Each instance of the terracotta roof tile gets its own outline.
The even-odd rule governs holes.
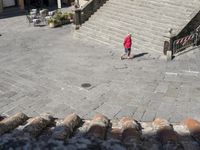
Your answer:
[[[11,149],[36,149],[40,150],[47,149],[88,150],[122,150],[133,149],[156,150],[164,149],[175,150],[199,150],[200,148],[199,142],[200,124],[197,120],[191,119],[187,119],[178,124],[169,123],[167,120],[160,118],[155,119],[151,122],[139,122],[129,117],[124,117],[119,120],[110,120],[105,116],[99,114],[90,120],[85,120],[73,113],[68,115],[64,118],[55,118],[49,114],[44,114],[31,118],[22,113],[18,113],[7,118],[1,117],[0,126],[0,149],[4,150]]]
[[[87,134],[90,136],[94,136],[101,139],[105,139],[106,132],[108,128],[109,124],[109,121],[107,117],[102,115],[96,115],[91,122],[90,125],[89,129]]]

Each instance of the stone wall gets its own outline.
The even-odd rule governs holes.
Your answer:
[[[195,30],[200,24],[200,11],[194,16],[195,17],[191,19],[191,20],[183,29],[178,35],[178,37],[181,37],[185,35],[189,34],[194,31],[195,31]]]
[[[75,25],[77,25],[78,26],[82,24],[89,19],[89,17],[101,7],[107,0],[92,0],[88,2],[87,5],[86,5],[82,8],[81,9],[79,8],[75,10],[75,23],[74,21]]]
[[[24,0],[18,0],[17,3],[20,9],[23,10],[24,10],[24,6],[25,8],[24,4]],[[0,0],[0,12],[4,11],[3,10],[3,0]]]

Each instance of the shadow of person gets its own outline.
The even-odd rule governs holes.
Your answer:
[[[148,54],[147,52],[143,53],[140,53],[133,56],[133,58],[136,58],[141,57]]]

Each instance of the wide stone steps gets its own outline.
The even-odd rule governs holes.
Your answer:
[[[183,25],[186,25],[190,20],[200,5],[200,1],[192,0],[188,3],[188,1],[184,0],[121,0],[110,0],[93,15],[90,18],[86,23],[82,25],[80,30],[75,32],[75,36],[86,40],[87,39],[92,40],[109,45],[122,48],[123,38],[128,33],[133,33],[133,48],[136,49],[153,53],[155,52],[161,54],[163,49],[163,44],[165,40],[167,40],[166,36],[169,36],[169,31],[172,27],[174,33],[183,28]]]
[[[90,32],[83,30],[79,31],[76,33],[76,37],[78,37],[82,39],[85,38],[81,35],[83,35],[87,36],[87,38],[90,42],[91,44],[91,41],[95,41],[108,45],[122,49],[123,42],[123,38],[116,38],[116,37],[114,34],[113,37],[109,37],[105,34],[101,33],[103,32],[93,31],[96,34],[93,34],[91,29],[84,27],[87,30],[91,30],[91,32]],[[147,41],[137,39],[139,38],[134,39],[133,37],[133,49],[139,50],[143,52],[151,52],[162,53],[154,49],[160,49],[163,47],[161,46],[155,45],[151,47],[146,48],[150,43]],[[91,37],[89,40],[88,37]]]
[[[172,17],[175,18],[175,19],[171,21],[170,19],[164,17],[166,16],[162,15],[162,18],[157,15],[157,13],[153,14],[148,13],[148,10],[147,13],[143,14],[140,12],[135,12],[135,13],[131,11],[132,12],[125,12],[121,13],[118,9],[111,8],[107,9],[105,8],[101,10],[99,10],[98,19],[101,16],[109,16],[116,17],[118,21],[118,18],[122,20],[132,20],[134,24],[137,24],[137,22],[141,22],[146,24],[147,25],[151,25],[156,27],[159,28],[163,27],[166,31],[169,28],[173,28],[175,29],[179,27],[179,26],[183,24],[183,20],[182,18],[178,19],[178,17]],[[190,19],[185,19],[184,22],[188,22],[189,20]],[[140,15],[135,15],[135,14],[139,14]],[[176,22],[176,24],[173,23]],[[102,15],[99,15],[100,14]],[[127,17],[124,17],[125,16]]]
[[[87,24],[81,27],[85,29],[83,30],[90,30],[94,32],[98,32],[102,34],[105,33],[105,35],[106,35],[111,39],[116,39],[119,43],[119,40],[122,44],[123,39],[125,34],[127,34],[124,28],[120,28],[109,26],[106,24],[104,24],[104,28],[103,29],[99,29],[97,24],[94,24],[94,25],[90,23],[91,24]],[[161,41],[165,40],[164,39],[164,37],[161,39],[158,38],[160,37],[150,34],[149,36],[145,36],[145,32],[143,32],[143,34],[138,32],[134,32],[133,38],[134,40],[134,37],[137,37],[138,40],[143,40],[143,42],[150,42],[159,46],[164,46],[162,45],[163,44],[159,45]],[[117,32],[116,33],[116,28],[119,31]]]
[[[121,14],[122,9],[123,10],[123,14],[128,14],[134,16],[132,15],[138,14],[140,15],[137,15],[137,17],[142,16],[144,19],[144,17],[149,18],[153,21],[157,21],[161,19],[162,19],[163,23],[167,23],[163,21],[173,22],[178,20],[177,19],[183,20],[184,18],[185,20],[184,14],[179,14],[179,17],[177,14],[176,18],[173,17],[174,13],[172,14],[166,14],[161,17],[163,18],[160,18],[160,13],[161,13],[160,11],[152,10],[152,8],[143,8],[142,10],[138,10],[131,7],[133,6],[126,6],[123,8],[119,10],[117,6],[117,4],[108,4],[110,5],[105,5],[105,7],[110,7],[109,9],[111,11],[115,11],[113,12]],[[127,9],[134,9],[131,12],[127,11]],[[106,9],[104,10],[108,10],[108,9],[104,8]]]
[[[148,2],[148,4],[144,5],[140,5],[140,2],[138,2],[134,4],[128,4],[125,2],[122,4],[121,0],[120,2],[118,1],[113,1],[111,2],[106,6],[116,5],[116,6],[120,4],[120,5],[122,9],[124,8],[128,8],[125,10],[132,8],[130,9],[134,9],[131,11],[143,11],[143,13],[148,11],[150,13],[155,12],[159,12],[163,13],[163,10],[162,6],[163,4],[160,3],[157,7],[159,8],[157,9],[152,10],[152,8],[156,6],[156,4],[159,4],[156,2]],[[171,11],[174,9],[179,9],[179,11],[184,11],[185,9],[186,8],[182,8],[177,6],[176,8],[171,8],[174,6],[170,7],[172,6],[169,6],[165,8],[164,12],[166,12],[166,15],[170,16],[174,14]],[[177,14],[180,15],[181,17],[181,14]],[[160,9],[161,7],[162,9]]]
[[[134,20],[131,16],[130,18],[127,14],[126,18],[123,17],[123,15],[112,13],[108,12],[110,13],[105,13],[106,11],[105,12],[100,14],[100,12],[97,13],[99,13],[98,18],[92,18],[90,19],[92,20],[94,19],[95,23],[98,19],[98,21],[102,19],[104,20],[105,24],[106,23],[110,21],[110,19],[113,19],[122,24],[125,23],[130,24],[128,25],[132,27],[134,26],[140,28],[142,26],[144,27],[143,30],[147,29],[148,27],[149,29],[154,28],[151,30],[155,31],[155,33],[159,32],[159,34],[165,31],[166,31],[166,24],[164,27],[164,24],[159,23],[149,20],[138,17],[135,17]],[[172,26],[167,25],[168,28],[172,27]],[[105,22],[105,19],[107,19],[107,21]],[[177,27],[178,26],[173,26],[173,27]]]
[[[154,6],[155,6],[161,9],[163,8],[174,9],[172,8],[180,9],[184,8],[189,9],[193,9],[196,4],[198,1],[193,0],[188,3],[185,1],[178,0],[174,1],[170,0],[141,0],[143,1],[139,0],[117,0],[110,2],[112,3],[116,2],[120,3],[121,1],[121,5],[125,5],[127,4],[131,5],[133,4],[143,7],[145,6],[146,7],[152,6],[150,5],[151,3],[153,7]],[[157,6],[161,6],[159,7]],[[180,5],[177,5],[178,4]]]
[[[131,22],[118,21],[116,21],[112,18],[109,18],[107,22],[105,22],[103,18],[99,18],[98,21],[98,22],[94,20],[91,20],[90,23],[87,23],[84,25],[83,26],[93,25],[97,27],[100,31],[102,28],[99,28],[99,26],[104,25],[104,28],[107,28],[105,27],[120,29],[116,32],[118,33],[122,33],[124,37],[124,33],[125,35],[126,33],[134,30],[135,31],[134,33],[142,35],[146,35],[148,37],[150,34],[151,36],[151,38],[157,38],[158,36],[160,37],[161,32],[163,37],[166,33],[164,35],[163,31],[159,31],[153,32],[155,28],[153,27],[154,26],[145,28],[142,30],[141,31],[139,26],[132,25]],[[142,25],[143,25],[143,23],[139,24]],[[145,33],[148,32],[148,34]],[[118,22],[118,24],[116,23]]]
[[[162,37],[160,39],[160,32],[157,32],[157,35],[153,35],[155,34],[154,30],[152,30],[150,31],[147,27],[145,31],[139,31],[139,28],[135,28],[130,24],[123,24],[126,22],[120,22],[124,25],[119,25],[119,22],[118,24],[113,21],[109,21],[105,22],[102,18],[101,22],[98,17],[98,21],[92,20],[89,21],[91,22],[85,23],[82,27],[82,28],[87,27],[94,30],[95,31],[106,31],[103,33],[105,33],[112,38],[113,34],[115,36],[117,36],[121,42],[125,34],[127,34],[127,29],[135,29],[134,36],[138,37],[141,40],[146,40],[153,43],[158,44],[161,46],[164,44],[162,43],[161,42],[166,38]],[[104,28],[99,28],[99,26],[102,26],[103,24]],[[147,31],[150,34],[146,34]],[[118,32],[115,31],[117,30]],[[110,17],[109,19],[111,19]]]
[[[174,9],[174,8],[179,10],[183,8],[189,9],[193,9],[195,4],[197,4],[198,0],[189,1],[191,2],[189,3],[185,2],[187,1],[178,0],[174,1],[170,0],[141,0],[143,1],[139,0],[114,0],[116,1],[112,1],[111,3],[118,2],[122,5],[126,5],[126,4],[130,5],[134,4],[139,6],[143,6],[147,7],[151,5],[149,4],[153,4],[153,6],[157,6],[159,10],[159,8],[161,8],[166,7],[164,8],[170,9]],[[178,4],[180,5],[177,5]]]
[[[98,22],[101,26],[101,24],[105,25],[109,24],[109,26],[114,27],[114,26],[120,29],[121,28],[126,29],[125,33],[127,33],[127,30],[135,29],[136,30],[139,32],[140,32],[147,31],[149,32],[147,33],[158,35],[160,36],[162,34],[163,37],[166,33],[164,33],[165,29],[166,28],[162,28],[154,26],[149,26],[144,22],[137,22],[137,26],[136,23],[134,24],[133,25],[134,21],[130,20],[120,20],[118,19],[117,21],[117,17],[113,16],[112,18],[110,15],[110,17],[105,16],[106,14],[104,16],[99,15],[98,18],[93,18],[93,16],[90,20],[90,22],[85,24],[85,25],[92,24],[98,24]],[[139,31],[140,27],[140,26],[144,26],[142,27],[148,26],[142,30],[142,31],[141,30]],[[104,20],[107,19],[106,21]],[[155,30],[156,28],[156,32]]]

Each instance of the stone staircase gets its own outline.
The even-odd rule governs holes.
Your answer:
[[[122,49],[123,38],[128,32],[132,33],[133,37],[133,50],[137,50],[141,52],[147,52],[151,54],[162,54],[164,40],[167,40],[166,36],[169,36],[169,31],[172,27],[174,33],[183,28],[194,16],[199,8],[200,4],[200,0],[190,0],[190,2],[187,0],[109,0],[106,4],[98,10],[95,14],[90,17],[89,21],[83,24],[79,30],[75,31],[75,37],[83,39],[87,41],[93,41],[97,43],[113,46],[118,49]]]

